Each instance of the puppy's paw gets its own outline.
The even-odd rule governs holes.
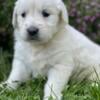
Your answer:
[[[0,89],[2,89],[13,90],[17,89],[18,83],[16,82],[10,82],[4,81],[6,82],[2,82],[0,85]]]
[[[0,85],[0,95],[8,91],[10,92],[11,91],[15,89],[11,87],[10,86],[8,82],[7,82],[2,82]]]
[[[3,82],[0,84],[0,88],[3,89],[7,87],[7,82]]]

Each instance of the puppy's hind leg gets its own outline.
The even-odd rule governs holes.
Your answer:
[[[26,65],[24,65],[26,64],[21,61],[22,60],[14,59],[13,63],[12,70],[9,77],[7,81],[5,82],[7,87],[12,89],[16,89],[20,84],[26,81],[30,78],[30,74],[31,74]]]

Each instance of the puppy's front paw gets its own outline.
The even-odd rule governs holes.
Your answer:
[[[3,89],[7,87],[7,82],[3,82],[0,84],[0,88]]]
[[[6,88],[8,90],[15,90],[17,88],[18,84],[18,82],[12,82],[4,81],[6,82],[2,82],[0,85],[1,90],[2,89]]]

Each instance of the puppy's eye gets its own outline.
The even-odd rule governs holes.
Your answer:
[[[46,10],[43,10],[42,13],[43,17],[49,17],[50,16],[50,12],[49,14]]]
[[[26,13],[24,12],[20,15],[24,18],[26,17]]]

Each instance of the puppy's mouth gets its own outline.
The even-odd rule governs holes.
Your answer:
[[[37,36],[33,37],[28,37],[28,40],[31,41],[40,41],[39,37]]]
[[[28,36],[27,39],[29,41],[40,41],[40,39],[38,35],[33,35],[35,36]]]

